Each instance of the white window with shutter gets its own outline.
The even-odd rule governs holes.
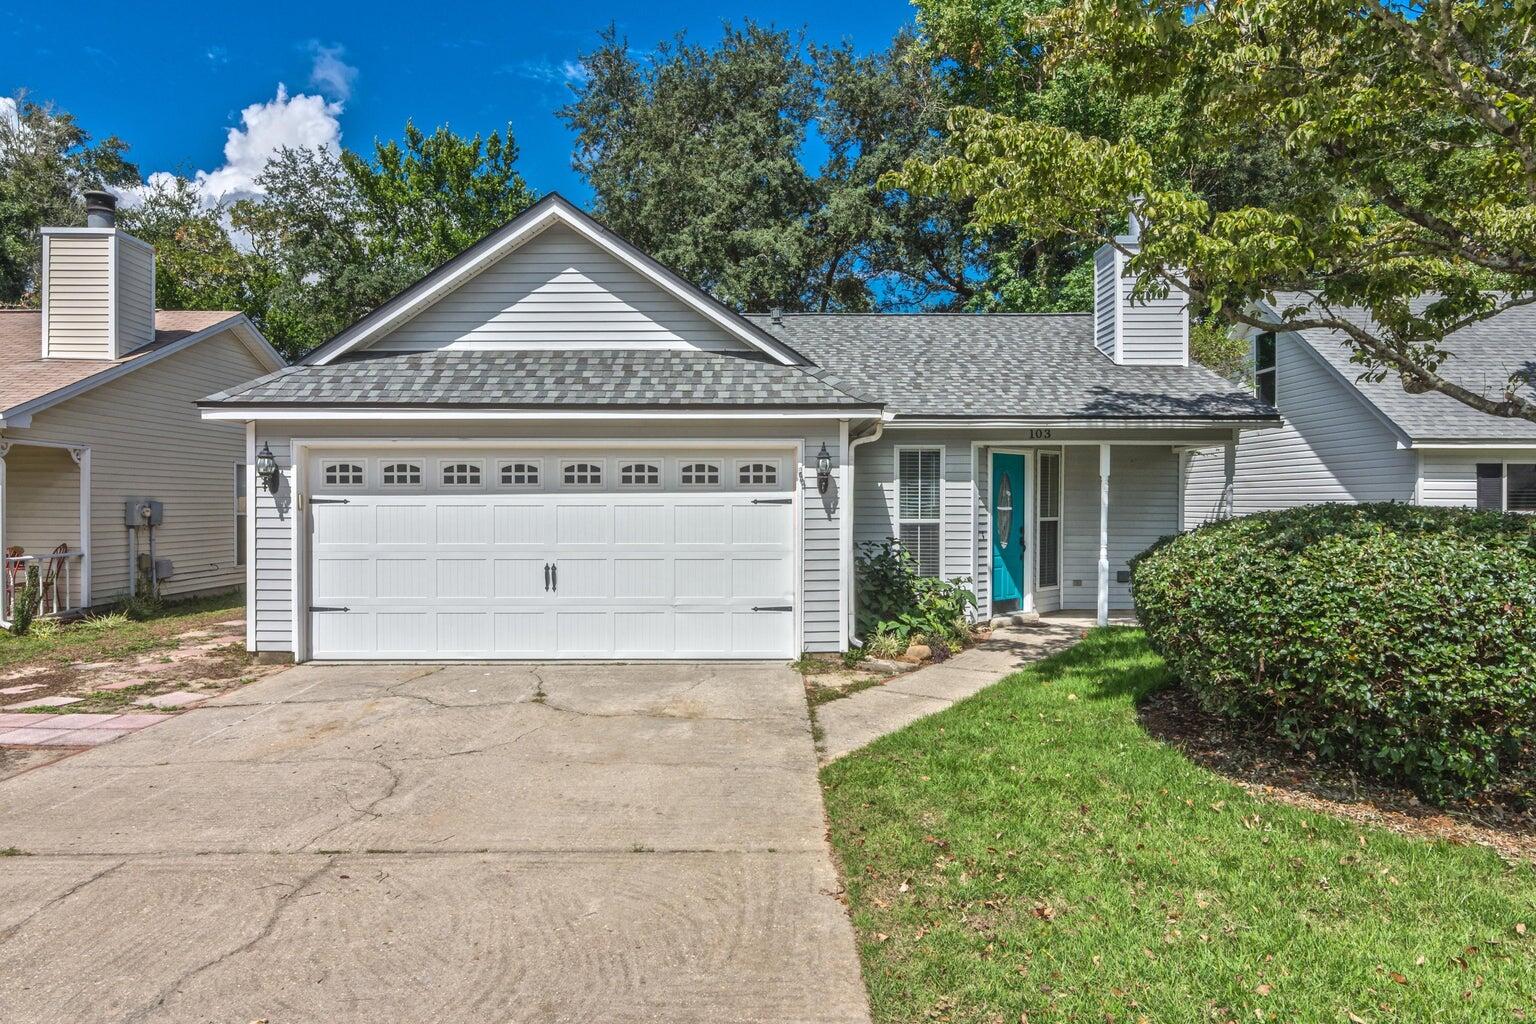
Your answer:
[[[938,577],[943,575],[942,537],[943,533],[943,464],[944,452],[942,447],[902,447],[896,449],[897,466],[898,538],[915,561],[918,572],[924,576]]]
[[[1036,557],[1037,585],[1041,590],[1060,586],[1061,530],[1061,454],[1052,452],[1040,452],[1038,456],[1037,491],[1037,534]]]

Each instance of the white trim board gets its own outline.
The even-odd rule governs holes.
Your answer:
[[[367,345],[447,295],[554,224],[565,225],[614,258],[622,262],[742,342],[773,357],[782,365],[800,365],[804,359],[772,336],[597,223],[594,219],[556,193],[550,193],[522,214],[398,294],[301,360],[306,364],[325,365],[344,354]]]
[[[711,410],[702,409],[670,411],[647,409],[577,410],[555,408],[502,410],[408,409],[371,409],[349,410],[323,406],[312,409],[267,409],[260,406],[229,408],[221,406],[201,406],[202,419],[239,422],[314,421],[359,421],[398,422],[403,421],[554,420],[834,420],[847,417],[849,410],[841,408],[812,408],[789,411]]]

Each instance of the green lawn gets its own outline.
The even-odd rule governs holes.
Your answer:
[[[1168,684],[1166,671],[1136,629],[1103,629],[1074,648],[823,769],[823,781],[876,1021],[1048,1022],[1457,1021],[1536,1020],[1536,872],[1478,848],[1412,839],[1255,799],[1146,736],[1134,716],[1136,700]]]
[[[26,636],[18,637],[0,628],[0,670],[37,662],[105,661],[177,646],[182,633],[216,622],[240,617],[243,606],[243,596],[236,590],[223,594],[166,604],[160,614],[143,621],[134,621],[115,615],[104,618],[64,624],[39,621]]]

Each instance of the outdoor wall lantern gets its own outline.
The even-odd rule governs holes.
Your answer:
[[[261,451],[256,456],[256,473],[263,486],[267,489],[270,494],[276,495],[280,487],[279,470],[274,456],[270,449],[269,445],[264,443]]]
[[[817,483],[819,492],[825,494],[830,487],[832,459],[824,441],[816,457],[817,471]]]

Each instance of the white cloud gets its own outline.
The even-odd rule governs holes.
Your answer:
[[[325,46],[317,40],[311,40],[308,45],[313,61],[309,83],[343,103],[350,98],[354,81],[359,73],[358,68],[347,63],[342,59],[346,49],[340,45]]]
[[[344,106],[318,95],[289,95],[285,86],[279,83],[274,99],[249,105],[241,111],[239,127],[228,128],[224,148],[224,163],[213,170],[197,170],[191,179],[204,202],[210,205],[260,195],[256,180],[271,157],[283,148],[316,148],[339,152],[341,132],[339,118]],[[152,173],[143,185],[116,191],[123,206],[134,207],[157,188],[165,186],[174,175],[161,171]]]
[[[20,124],[18,106],[14,98],[7,96],[0,96],[0,118],[7,122],[12,129],[18,128]]]
[[[542,60],[526,60],[511,64],[504,64],[498,69],[503,73],[550,85],[567,84],[581,84],[587,81],[590,75],[580,62],[568,59],[558,62]]]

